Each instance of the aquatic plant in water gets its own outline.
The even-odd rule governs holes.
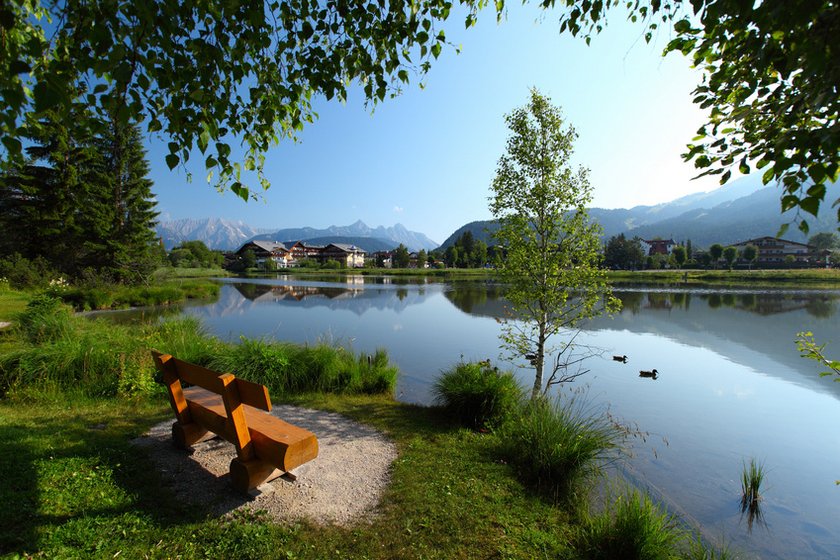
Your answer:
[[[748,466],[744,462],[741,477],[741,496],[740,505],[742,516],[746,513],[747,517],[748,531],[752,532],[753,524],[757,521],[761,526],[765,524],[760,506],[762,499],[761,488],[765,475],[763,463],[759,463],[752,457]]]

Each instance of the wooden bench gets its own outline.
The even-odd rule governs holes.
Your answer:
[[[266,413],[272,409],[266,386],[238,379],[231,373],[220,373],[177,359],[170,355],[152,351],[156,366],[162,374],[176,419],[172,427],[173,441],[178,448],[186,449],[206,436],[209,431],[234,444],[237,454],[230,464],[231,482],[236,489],[247,493],[264,482],[271,480],[317,457],[319,445],[314,434]],[[184,388],[182,382],[193,386]]]

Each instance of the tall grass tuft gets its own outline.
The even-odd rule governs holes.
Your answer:
[[[357,393],[375,394],[393,392],[397,378],[397,369],[389,364],[387,354],[384,350],[379,350],[372,356],[361,355],[357,357],[352,351],[344,348],[323,344],[304,346],[243,338],[240,343],[229,348],[215,356],[209,367],[222,371],[228,371],[249,380],[264,384],[275,394],[290,394],[310,392]]]
[[[667,560],[681,558],[678,547],[685,537],[685,532],[678,526],[675,518],[662,510],[645,495],[634,491],[627,495],[622,495],[604,512],[587,520],[584,524],[577,544],[581,558],[589,560]]]
[[[762,499],[761,488],[765,474],[763,464],[759,463],[751,457],[749,467],[744,462],[741,475],[741,497],[740,502],[741,514],[747,514],[748,530],[752,531],[753,525],[756,521],[760,524],[764,524],[763,515],[760,503]]]
[[[62,303],[60,299],[45,294],[34,297],[27,305],[26,310],[19,314],[16,321],[20,333],[25,340],[32,344],[40,344],[58,340],[69,335],[72,329],[71,322],[71,309]]]
[[[500,426],[515,413],[522,403],[523,392],[512,372],[500,372],[486,362],[470,363],[461,362],[442,374],[436,381],[432,390],[436,404],[443,407],[446,411],[467,426],[476,429],[488,428],[492,429]]]
[[[502,426],[500,433],[501,451],[511,464],[516,465],[524,478],[558,502],[572,505],[585,499],[591,480],[601,474],[606,463],[616,458],[620,434],[605,416],[591,414],[582,403],[579,396],[569,396],[551,401],[547,399],[538,399],[530,402],[509,422]]]
[[[208,334],[199,320],[193,317],[186,317],[169,320],[156,324],[145,326],[142,332],[146,350],[155,349],[161,352],[170,354],[182,360],[204,366],[209,368],[217,355],[226,353],[232,346],[222,342]]]

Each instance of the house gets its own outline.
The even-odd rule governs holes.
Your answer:
[[[325,247],[321,245],[315,245],[307,243],[304,241],[298,241],[289,246],[289,249],[293,262],[296,263],[304,259],[313,259],[321,261],[323,252]]]
[[[382,268],[389,268],[389,269],[393,267],[393,251],[377,251],[371,254],[374,266]]]
[[[789,257],[793,257],[794,262],[799,264],[814,263],[826,257],[815,248],[807,244],[766,236],[737,243],[731,245],[741,252],[748,245],[756,246],[757,252],[757,257],[755,262],[760,265],[769,265],[780,264],[790,260]]]
[[[659,254],[669,256],[676,245],[676,242],[672,239],[665,240],[661,239],[655,239],[651,240],[640,240],[642,248],[646,256],[651,256]]]
[[[255,256],[257,266],[264,266],[266,261],[271,259],[278,268],[286,268],[291,264],[292,256],[288,248],[282,243],[274,241],[253,240],[246,243],[235,252],[238,257],[242,257],[244,253],[250,250]]]
[[[320,258],[323,263],[329,260],[338,261],[348,268],[360,268],[364,267],[364,263],[365,251],[354,245],[339,243],[331,243],[325,247],[321,253]]]

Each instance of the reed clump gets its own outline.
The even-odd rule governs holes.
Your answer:
[[[221,371],[230,371],[245,379],[264,384],[275,394],[289,395],[312,392],[373,394],[392,393],[395,389],[398,373],[397,368],[389,364],[387,352],[381,348],[372,355],[362,354],[357,355],[349,349],[323,344],[304,346],[287,343],[242,338],[238,345],[232,345],[216,355],[210,363],[211,368]]]
[[[741,492],[740,507],[742,515],[747,515],[748,530],[751,531],[755,522],[763,525],[763,514],[761,509],[762,493],[762,485],[764,481],[765,475],[764,465],[755,460],[755,458],[751,458],[749,465],[744,462],[741,474]]]
[[[589,489],[593,487],[592,481],[603,474],[603,468],[618,457],[620,434],[605,415],[592,414],[579,395],[557,397],[553,400],[542,398],[530,401],[519,409],[516,415],[499,430],[501,452],[508,462],[515,465],[522,477],[557,502],[571,505],[585,501]]]
[[[676,518],[657,506],[648,496],[635,491],[620,496],[601,514],[587,518],[582,525],[577,545],[581,558],[588,560],[674,560],[684,557],[680,554],[680,543],[685,539],[686,533],[679,527]]]
[[[476,429],[492,429],[500,426],[513,415],[522,404],[524,393],[512,372],[504,372],[490,366],[489,362],[461,362],[445,372],[436,380],[432,390],[436,404],[442,407],[451,415],[467,426]]]

